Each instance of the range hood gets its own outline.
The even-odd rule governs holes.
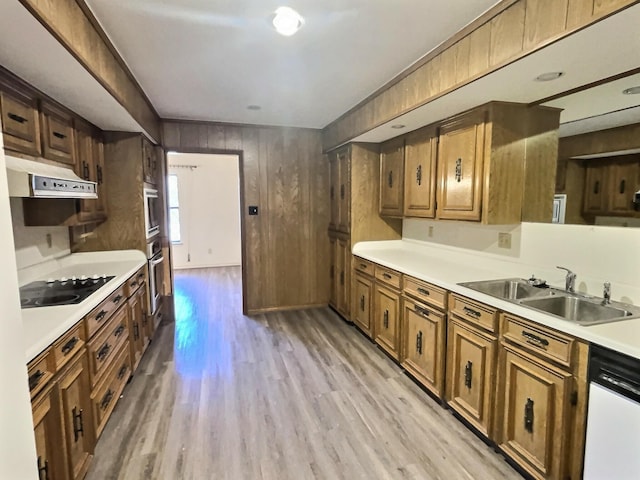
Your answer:
[[[7,172],[9,197],[50,198],[70,198],[97,199],[97,192],[96,183],[84,180],[79,177],[70,169],[11,156],[5,153]]]

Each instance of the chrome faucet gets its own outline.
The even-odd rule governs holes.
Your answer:
[[[574,293],[575,291],[575,286],[576,274],[566,267],[558,266],[556,268],[564,270],[567,272],[565,280],[565,289],[567,292]]]
[[[611,283],[609,282],[604,282],[604,287],[602,305],[606,305],[611,303]]]

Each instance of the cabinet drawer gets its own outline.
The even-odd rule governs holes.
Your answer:
[[[503,330],[503,337],[505,341],[518,345],[531,352],[562,365],[569,367],[571,366],[571,356],[574,339],[520,318],[511,315],[503,314],[504,319]]]
[[[353,262],[355,270],[371,276],[374,276],[375,264],[369,261],[356,256],[353,257]]]
[[[404,293],[429,304],[433,306],[444,310],[446,307],[446,303],[447,291],[441,288],[414,278],[404,275],[404,285],[403,287]]]
[[[47,159],[68,164],[75,167],[74,132],[72,117],[61,110],[49,104],[43,103],[41,110],[41,118],[43,149],[43,156]]]
[[[119,349],[121,345],[127,341],[128,337],[127,312],[127,308],[121,308],[100,332],[93,339],[88,342],[87,347],[89,355],[89,370],[91,378],[91,387],[95,386],[98,382],[103,372],[107,370],[113,361],[114,355]]]
[[[28,381],[31,398],[33,398],[44,388],[55,373],[55,362],[50,349],[49,348],[42,353],[28,364]]]
[[[464,297],[453,294],[449,296],[449,311],[457,315],[461,318],[473,324],[483,328],[491,332],[497,332],[497,309],[470,300]]]
[[[84,345],[84,332],[82,322],[79,322],[59,339],[55,343],[52,349],[56,367],[59,371],[69,359],[73,358],[76,352],[80,351]]]
[[[93,411],[95,432],[97,437],[101,434],[114,408],[116,403],[126,384],[131,374],[131,364],[129,350],[127,344],[118,353],[113,364],[98,387],[93,390],[91,397],[91,402]]]
[[[127,283],[127,296],[129,297],[133,295],[139,287],[145,283],[145,267],[143,266],[140,270],[130,277]]]
[[[6,149],[14,150],[22,153],[39,156],[41,152],[40,143],[40,132],[37,105],[37,99],[26,96],[13,96],[3,91],[0,94],[0,110],[2,114],[2,125],[4,136],[4,145]]]
[[[401,284],[402,274],[398,272],[379,265],[375,265],[375,278],[381,282],[386,284],[396,289],[401,289]]]
[[[114,292],[104,301],[89,314],[86,318],[86,339],[90,339],[97,331],[106,322],[119,306],[123,304],[125,299],[124,286],[122,286]]]

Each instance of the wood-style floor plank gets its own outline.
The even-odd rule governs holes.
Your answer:
[[[176,322],[161,326],[99,441],[87,480],[156,480],[263,479],[267,480],[336,479],[471,479],[488,480],[521,478],[506,462],[424,392],[369,341],[327,308],[271,313],[248,318],[241,314],[241,268],[218,268],[176,272]]]

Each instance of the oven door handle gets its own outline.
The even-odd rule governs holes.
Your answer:
[[[151,260],[151,266],[156,266],[164,261],[164,257],[163,256],[159,256],[161,257],[155,260]]]

